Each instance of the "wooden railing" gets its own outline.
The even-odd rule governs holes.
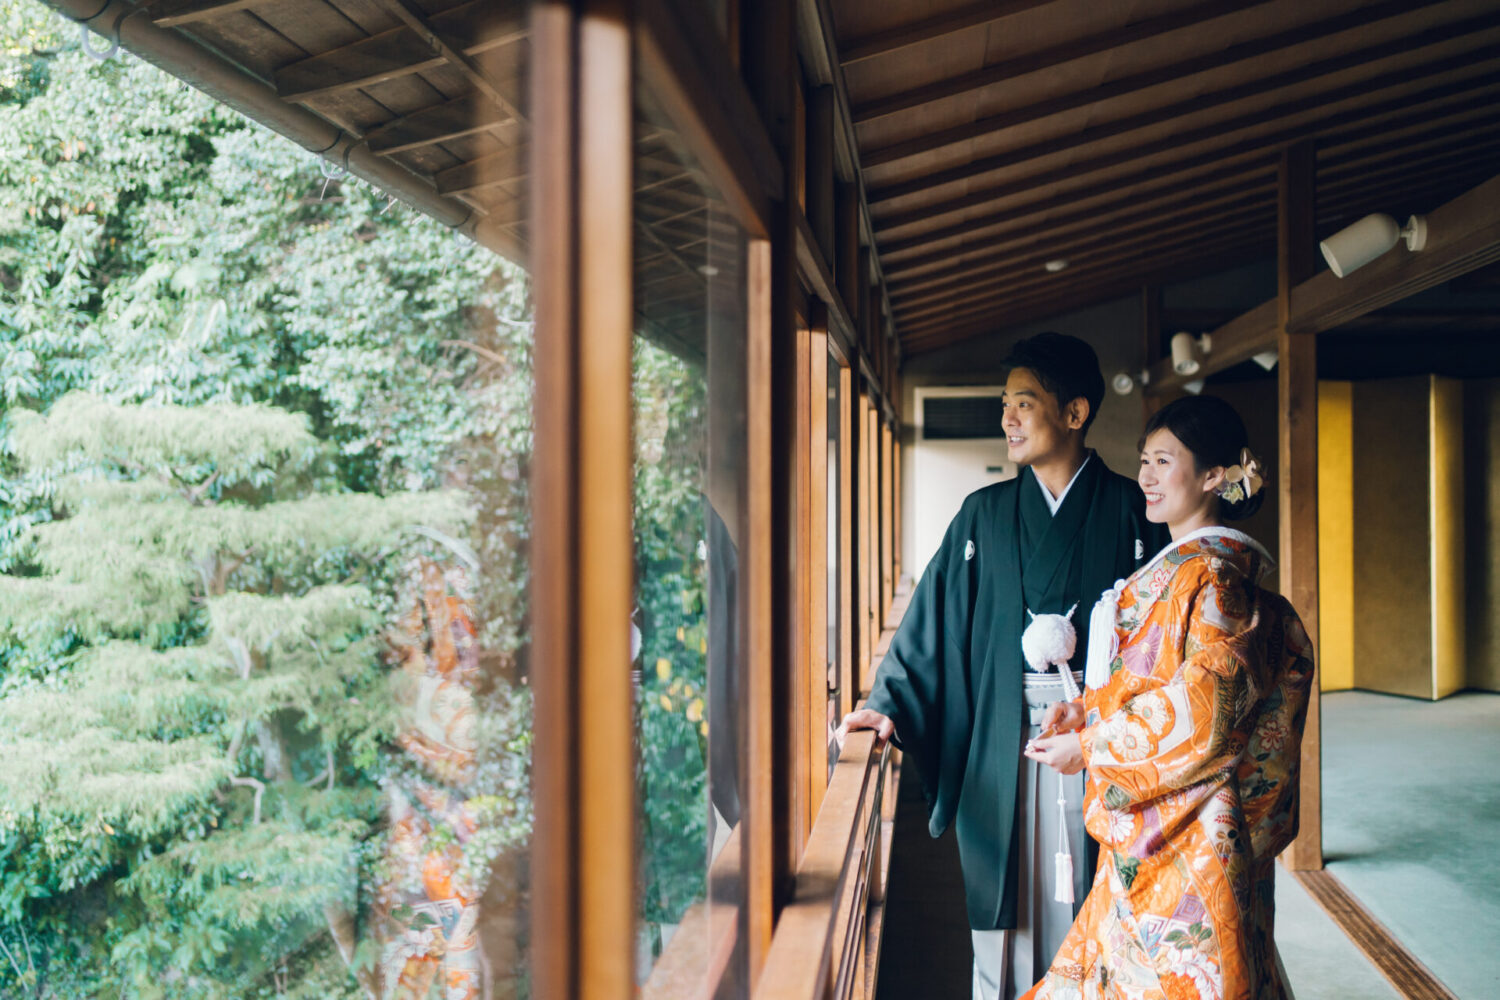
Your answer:
[[[896,786],[899,776],[899,753],[886,744],[876,746],[872,731],[851,732],[843,747],[813,827],[794,884],[792,898],[780,914],[765,967],[754,994],[757,1000],[848,1000],[873,996],[878,963]]]

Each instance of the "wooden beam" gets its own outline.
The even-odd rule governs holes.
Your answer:
[[[966,296],[960,288],[949,295],[951,303],[929,305],[917,317],[908,312],[899,317],[903,340],[909,342],[929,325],[950,326],[955,320],[976,312],[988,313],[990,330],[1019,321],[1012,314],[1019,302],[1050,296],[1058,302],[1056,312],[1071,311],[1110,297],[1106,292],[1125,294],[1153,273],[1163,280],[1181,280],[1185,272],[1176,268],[1191,264],[1191,273],[1209,273],[1212,268],[1233,263],[1220,260],[1205,264],[1226,239],[1233,245],[1244,246],[1245,233],[1215,233],[1201,245],[1203,256],[1195,258],[1189,252],[1163,258],[1163,252],[1173,247],[1194,248],[1194,241],[1181,239],[1164,246],[1146,236],[1113,247],[1107,239],[1093,244],[1096,249],[1087,254],[1074,254],[1066,279],[1042,273],[1038,263],[1052,254],[1035,255],[1029,268],[1002,279],[986,280],[983,292]],[[1363,199],[1450,197],[1456,184],[1475,182],[1477,166],[1467,173],[1424,184],[1409,178],[1383,189],[1346,194],[1341,201],[1330,198],[1324,209],[1331,212],[1367,202]],[[1253,344],[1236,342],[1236,350],[1210,356],[1214,371],[1272,346],[1275,331],[1266,327]],[[1160,361],[1152,368],[1152,392],[1178,387],[1186,380],[1176,375],[1166,361]],[[1163,271],[1164,259],[1177,259],[1174,269]],[[1098,275],[1103,281],[1084,282],[1084,275]],[[1027,308],[1027,318],[1036,318],[1038,314]]]
[[[362,88],[444,65],[448,59],[429,45],[424,35],[408,25],[385,31],[353,43],[282,67],[274,75],[274,88],[283,100],[298,103],[346,90]],[[463,39],[461,52],[467,57],[526,38],[527,29],[514,10],[482,0],[476,0],[430,16],[431,33]],[[506,100],[508,114],[518,118],[512,101]]]
[[[1318,645],[1318,395],[1316,334],[1289,331],[1293,289],[1310,278],[1315,268],[1315,153],[1309,140],[1284,149],[1279,173],[1277,310],[1280,545],[1279,558],[1280,590],[1301,616],[1316,656]],[[1308,708],[1302,737],[1298,836],[1284,854],[1291,870],[1322,869],[1320,710],[1318,675],[1315,670],[1310,687]]]
[[[1358,317],[1500,259],[1500,177],[1492,178],[1429,214],[1429,243],[1421,253],[1408,253],[1402,245],[1342,280],[1325,270],[1291,289],[1286,325],[1294,333],[1315,333],[1333,329]],[[1210,332],[1213,348],[1196,377],[1208,377],[1277,344],[1279,304],[1274,298]],[[1148,392],[1161,393],[1180,387],[1181,380],[1164,360],[1153,366]]]
[[[933,39],[988,24],[1012,15],[1053,2],[1053,0],[983,0],[953,11],[908,24],[901,25],[854,40],[839,49],[839,60],[846,66],[892,52]]]
[[[1427,215],[1428,241],[1423,251],[1410,254],[1403,245],[1341,280],[1327,270],[1293,289],[1288,324],[1294,333],[1311,333],[1331,329],[1349,320],[1500,259],[1500,176],[1496,176]]]
[[[434,177],[434,183],[439,194],[467,193],[481,188],[520,180],[526,176],[529,152],[525,145],[505,149],[438,172]]]
[[[430,17],[411,0],[374,0],[378,4],[397,16],[421,41],[468,81],[473,88],[516,121],[525,124],[526,119],[519,106],[520,100],[507,94],[471,56],[468,51],[472,44],[472,36],[466,33],[450,31],[434,17]]]
[[[1022,163],[1184,117],[1311,80],[1339,73],[1372,61],[1405,54],[1424,47],[1488,31],[1500,26],[1500,14],[1489,13],[1329,58],[1062,135],[891,184],[871,188],[870,197],[872,206],[944,185],[964,181]],[[1394,70],[1366,79],[1295,99],[1188,130],[1137,147],[1134,158],[1255,127],[1352,98],[1361,98],[1386,87],[1408,86],[1417,77],[1450,71],[1457,61],[1468,60],[1477,65],[1500,54],[1500,47],[1491,42],[1461,56],[1447,55],[1421,66]]]
[[[1023,55],[985,66],[979,69],[857,105],[853,109],[855,124],[863,124],[952,97],[958,96],[1136,42],[1168,31],[1179,30],[1226,16],[1239,10],[1262,5],[1270,0],[1226,0],[1222,2],[1209,2],[1163,14],[1148,17],[1081,37],[1074,37],[1060,44],[1027,52]],[[1085,103],[1095,103],[1101,98],[1098,85],[1089,88],[1091,98]],[[1115,83],[1109,83],[1109,95],[1115,96]]]
[[[151,21],[158,27],[165,28],[178,27],[267,4],[271,0],[179,0],[161,5],[150,14]]]
[[[365,134],[364,141],[371,151],[381,155],[391,155],[500,127],[512,121],[510,116],[491,107],[488,103],[469,94],[413,112],[377,126]]]
[[[1372,90],[1403,85],[1426,73],[1446,75],[1452,72],[1452,62],[1445,60],[1356,84],[1316,97],[1181,133],[1162,139],[1079,159],[1074,162],[939,201],[877,217],[882,233],[988,203],[1041,186],[1051,185],[1161,153],[1170,153],[1186,145],[1218,139],[1228,132],[1265,124],[1288,114],[1322,107],[1327,102],[1367,96]],[[1366,127],[1370,119],[1388,112],[1403,112],[1418,104],[1462,95],[1473,101],[1475,92],[1500,84],[1500,73],[1493,73],[1446,82],[1421,93],[1400,96],[1381,103],[1350,110],[1212,148],[1141,171],[1141,176],[1160,177],[1206,166],[1225,166],[1237,158],[1260,160],[1268,146],[1273,147],[1313,135],[1321,138],[1336,128],[1352,124]],[[1478,59],[1500,58],[1500,45],[1473,54]],[[1034,144],[1028,149],[1039,151],[1044,144]],[[881,198],[872,194],[872,204]]]
[[[1406,13],[1443,0],[1389,0],[1385,2],[1189,58],[1107,82],[1109,100],[1272,53],[1356,28],[1365,28],[1377,21]],[[870,150],[862,159],[867,169],[1097,103],[1101,98],[1101,86],[1092,85],[1055,97]],[[963,86],[962,82],[971,79],[979,86],[987,86],[996,81],[987,79],[997,66],[909,93],[918,97],[930,90],[938,99],[977,88]],[[1196,21],[1231,14],[1235,5],[1211,4],[1149,20],[1162,22],[1190,14]],[[1090,43],[1102,50],[1129,43],[1134,33],[1118,38],[1116,32],[1104,32],[1093,38],[1056,47],[1065,55],[1074,47]],[[1029,55],[1020,61],[1028,64],[1046,52]],[[1053,64],[1044,59],[1038,64],[1044,68]]]
[[[944,247],[913,256],[901,256],[930,245],[957,239],[967,241],[959,245],[965,253],[974,245],[990,245],[980,238],[1034,232],[1042,225],[1049,234],[1074,221],[1107,218],[1110,214],[1136,208],[1152,197],[1175,204],[1182,203],[1187,182],[1184,177],[1161,177],[1153,170],[1091,184],[1077,190],[1054,191],[1044,197],[911,237],[881,242],[881,255],[895,282],[897,275],[932,262],[949,259],[957,252],[955,247]],[[1341,136],[1320,151],[1320,170],[1331,178],[1368,172],[1370,162],[1388,159],[1402,164],[1413,162],[1412,151],[1437,146],[1463,148],[1471,137],[1500,122],[1500,116],[1484,114],[1484,101],[1477,108],[1465,103],[1442,115],[1430,111]],[[1192,181],[1191,196],[1197,199],[1212,191],[1225,195],[1257,183],[1272,187],[1278,160],[1269,154],[1262,160],[1210,171]],[[1355,147],[1358,142],[1368,146],[1376,138],[1386,147],[1377,152]],[[1036,216],[1062,208],[1069,210],[1038,221]],[[1457,130],[1457,120],[1464,120],[1463,131]],[[1340,150],[1323,156],[1327,149]]]

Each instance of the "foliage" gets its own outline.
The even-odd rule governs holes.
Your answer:
[[[97,929],[112,962],[140,996],[158,995],[172,971],[196,981],[180,995],[229,997],[264,974],[267,958],[331,947],[330,925],[353,919],[369,841],[383,811],[377,781],[392,768],[381,751],[394,740],[397,721],[380,652],[384,619],[371,588],[346,581],[360,567],[374,580],[425,538],[405,530],[415,522],[458,536],[471,515],[459,495],[433,491],[384,497],[341,492],[305,420],[261,405],[123,407],[74,394],[58,402],[49,414],[16,420],[17,455],[54,475],[57,517],[34,531],[37,575],[7,578],[0,599],[0,630],[11,647],[55,641],[51,630],[71,629],[80,644],[68,671],[14,686],[0,704],[0,836],[20,848],[4,871],[3,922],[17,923],[38,888],[64,899],[105,890],[112,913]],[[68,601],[66,616],[45,614],[61,594]]]

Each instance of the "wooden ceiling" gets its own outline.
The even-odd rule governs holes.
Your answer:
[[[1282,147],[1305,138],[1316,143],[1318,235],[1323,236],[1370,210],[1398,215],[1427,211],[1500,171],[1500,0],[1140,0],[1104,4],[1087,0],[831,0],[874,234],[903,355],[916,354],[1130,293],[1145,285],[1186,279],[1275,255],[1276,167]],[[1067,261],[1061,272],[1046,271],[1048,261]]]

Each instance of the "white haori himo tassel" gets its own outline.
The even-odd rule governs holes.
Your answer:
[[[1045,673],[1055,666],[1061,676],[1065,698],[1071,701],[1080,695],[1068,664],[1076,649],[1077,641],[1076,631],[1070,619],[1077,607],[1076,603],[1065,615],[1049,614],[1037,615],[1028,609],[1031,621],[1022,634],[1022,650],[1026,661],[1033,671]]]
[[[1058,807],[1059,841],[1058,850],[1055,856],[1055,874],[1056,884],[1054,894],[1055,902],[1072,904],[1075,899],[1073,881],[1073,862],[1067,828],[1066,802],[1062,782],[1062,777],[1059,773],[1059,793],[1057,801]]]
[[[1118,636],[1115,630],[1117,619],[1119,597],[1125,586],[1125,580],[1119,579],[1112,589],[1104,591],[1094,607],[1090,618],[1089,641],[1085,659],[1085,687],[1097,690],[1107,684],[1110,674],[1110,666],[1118,650]]]

